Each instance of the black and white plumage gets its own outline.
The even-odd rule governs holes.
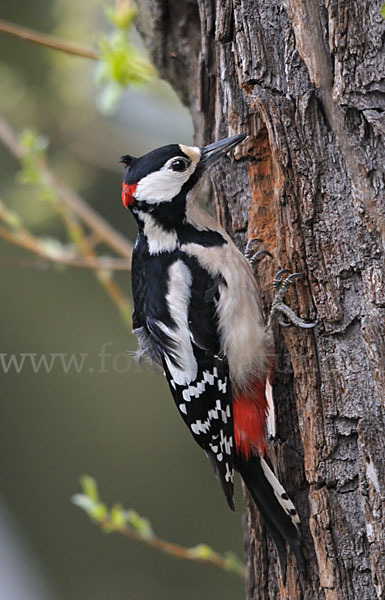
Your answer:
[[[140,235],[135,246],[132,270],[132,285],[135,310],[133,318],[134,330],[138,337],[141,347],[140,353],[144,350],[154,361],[162,363],[173,397],[181,415],[198,444],[206,451],[220,480],[229,504],[233,509],[233,482],[234,444],[231,385],[227,361],[220,351],[220,341],[216,325],[216,299],[220,285],[195,259],[178,250],[169,253],[149,255],[148,244]]]
[[[266,387],[272,352],[271,332],[265,327],[257,284],[249,264],[220,225],[200,208],[196,199],[199,181],[206,168],[242,141],[246,136],[238,135],[201,148],[173,144],[158,149],[140,158],[124,155],[121,160],[126,166],[122,194],[123,204],[131,210],[137,222],[139,231],[133,254],[132,269],[132,286],[134,305],[133,326],[139,342],[139,358],[145,357],[163,366],[171,392],[179,412],[195,440],[206,453],[222,486],[229,506],[234,510],[234,469],[239,471],[271,532],[279,553],[283,574],[286,567],[286,541],[290,545],[302,567],[303,562],[298,533],[298,516],[285,491],[263,458],[265,450],[264,427],[267,410]]]

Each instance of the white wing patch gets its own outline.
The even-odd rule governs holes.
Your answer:
[[[165,360],[172,378],[176,384],[184,386],[188,384],[196,379],[198,367],[193,352],[188,323],[188,310],[191,292],[192,275],[189,269],[182,260],[176,260],[169,268],[168,273],[169,277],[168,290],[166,297],[167,304],[171,316],[176,325],[173,329],[168,327],[163,323],[159,321],[156,322],[157,326],[175,343],[175,350],[171,351],[178,364],[176,367],[165,353]]]

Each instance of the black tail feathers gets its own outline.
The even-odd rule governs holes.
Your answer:
[[[298,528],[299,518],[293,504],[280,483],[266,462],[258,456],[253,456],[248,461],[236,455],[235,466],[240,474],[261,514],[265,524],[269,531],[277,548],[284,584],[286,580],[287,555],[286,548],[286,542],[295,556],[299,568],[306,577],[306,565],[301,546],[300,536]]]

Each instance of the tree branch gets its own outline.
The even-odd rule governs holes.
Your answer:
[[[245,577],[245,570],[241,566],[239,569],[233,568],[229,568],[229,558],[220,554],[201,544],[194,548],[189,548],[176,544],[155,536],[147,538],[129,527],[125,526],[117,526],[108,518],[104,518],[97,522],[106,530],[113,532],[117,532],[124,536],[136,541],[144,543],[152,548],[160,550],[177,558],[197,562],[209,564],[226,571],[231,570],[236,573],[241,577]],[[208,556],[204,556],[206,550]]]
[[[114,228],[106,221],[93,209],[73,190],[56,177],[49,168],[43,159],[39,163],[39,168],[44,175],[48,184],[54,188],[62,201],[106,244],[120,255],[125,258],[131,259],[132,251],[132,245]],[[4,118],[0,116],[0,139],[3,143],[18,159],[22,159],[25,153],[19,142],[15,132]]]
[[[96,52],[67,42],[52,36],[49,36],[0,19],[0,31],[36,44],[67,53],[73,55],[95,60],[100,60],[100,54]]]
[[[159,537],[154,533],[150,522],[132,509],[126,510],[119,504],[114,504],[110,509],[100,500],[97,483],[92,477],[85,475],[80,478],[83,493],[72,496],[72,502],[87,513],[91,520],[108,532],[116,532],[135,541],[141,542],[153,548],[160,550],[177,558],[203,563],[210,564],[226,571],[234,573],[243,578],[245,574],[245,567],[232,552],[226,552],[223,556],[205,544],[199,544],[193,548],[189,548],[170,542]]]
[[[42,175],[43,188],[54,192],[54,197],[61,201],[56,202],[56,207],[66,226],[69,234],[80,253],[75,257],[66,255],[62,248],[48,245],[31,234],[26,228],[22,227],[15,215],[11,214],[4,206],[0,206],[0,217],[13,231],[0,227],[0,236],[7,240],[51,261],[63,264],[76,264],[76,266],[87,266],[93,269],[96,278],[117,307],[124,322],[130,326],[130,317],[131,309],[129,301],[118,285],[113,280],[108,269],[94,250],[94,245],[86,234],[81,221],[91,229],[93,238],[103,241],[126,259],[131,259],[132,248],[131,244],[78,196],[73,190],[58,179],[49,168],[44,158],[37,156],[33,163],[34,168]],[[28,154],[23,148],[9,124],[0,116],[0,139],[19,160],[23,161],[24,157],[28,158]],[[129,260],[125,260],[125,270],[129,264]]]
[[[12,244],[19,246],[35,254],[45,260],[52,262],[75,267],[105,270],[110,271],[129,271],[131,267],[130,262],[126,259],[107,257],[87,257],[76,254],[67,255],[59,251],[51,252],[47,249],[41,241],[29,234],[28,238],[12,232],[0,226],[0,237]]]

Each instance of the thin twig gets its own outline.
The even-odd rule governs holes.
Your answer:
[[[99,269],[105,271],[129,271],[131,267],[129,261],[123,258],[103,257],[85,257],[81,255],[74,255],[68,256],[59,252],[51,253],[45,249],[35,237],[36,245],[28,242],[27,240],[12,232],[0,226],[0,237],[7,241],[30,251],[34,253],[42,259],[46,261],[52,262],[74,267],[81,268]],[[20,260],[19,257],[7,257],[6,261],[11,261],[15,266],[19,262],[23,264],[40,265],[41,261],[32,260],[28,261]],[[0,257],[0,263],[6,263]]]
[[[119,533],[130,539],[141,542],[149,546],[179,558],[202,563],[210,564],[244,578],[246,568],[232,552],[220,554],[205,544],[199,544],[192,548],[188,548],[160,538],[154,532],[150,522],[146,518],[142,517],[133,509],[125,510],[122,505],[116,503],[110,508],[100,500],[97,483],[93,478],[87,475],[83,475],[80,480],[83,493],[73,495],[72,502],[86,513],[94,523],[102,527],[103,531]]]
[[[141,542],[153,548],[160,550],[177,558],[206,564],[210,564],[224,570],[228,570],[228,561],[226,557],[216,552],[211,551],[210,555],[206,557],[201,557],[194,552],[194,548],[187,548],[160,538],[156,536],[146,537],[137,532],[132,528],[125,526],[117,526],[112,523],[110,519],[106,518],[97,521],[108,531],[117,532],[124,536],[133,540]],[[244,570],[239,572],[240,576],[244,576]]]
[[[83,229],[79,223],[69,215],[62,215],[76,241],[77,246],[82,254],[75,256],[67,256],[59,249],[51,249],[46,247],[43,242],[31,234],[26,228],[19,225],[14,232],[0,226],[0,237],[13,244],[24,248],[38,255],[45,259],[55,263],[76,266],[86,266],[92,269],[97,279],[113,302],[118,308],[125,323],[129,324],[129,301],[120,288],[112,279],[109,275],[111,262],[109,259],[103,261],[103,257],[97,256],[92,247],[88,245],[88,241]],[[3,204],[0,201],[0,219],[10,225],[12,221],[12,216]],[[112,259],[113,262],[118,261],[120,268],[123,261],[125,264],[125,270],[130,270],[130,262],[124,259]]]
[[[41,160],[39,164],[39,168],[44,175],[48,184],[54,188],[60,198],[101,240],[120,255],[125,258],[131,259],[132,251],[132,246],[125,238],[82,199],[74,190],[67,186],[54,175],[47,165],[45,161]],[[7,146],[14,156],[21,159],[25,154],[14,131],[5,119],[0,116],[0,140]]]
[[[128,326],[130,319],[130,305],[128,299],[110,275],[109,270],[102,266],[100,260],[88,238],[80,220],[84,222],[99,239],[107,244],[124,257],[130,259],[132,252],[132,245],[91,208],[69,187],[59,180],[50,170],[45,160],[41,158],[36,165],[43,177],[47,186],[55,191],[60,201],[57,205],[60,214],[75,245],[80,250],[80,256],[88,262],[98,280],[119,310],[122,318]],[[25,248],[53,262],[64,264],[73,264],[73,257],[69,257],[59,250],[48,248],[25,228],[18,226],[12,232],[5,228],[0,228],[0,236],[9,241]],[[0,138],[16,157],[22,160],[25,153],[14,132],[7,122],[0,117]],[[12,225],[7,209],[3,207],[1,217],[8,225]]]
[[[31,268],[42,269],[44,270],[49,267],[51,263],[56,264],[63,264],[66,266],[73,266],[77,268],[86,268],[93,269],[97,266],[91,261],[84,260],[74,263],[70,262],[70,263],[53,260],[52,261],[42,256],[4,256],[0,256],[0,267],[20,268]],[[99,269],[113,270],[108,262],[106,265],[103,263],[97,265],[98,270]],[[117,260],[123,260],[122,258]]]
[[[97,279],[111,299],[115,304],[119,310],[126,324],[130,324],[129,311],[129,302],[127,298],[115,281],[109,276],[108,271],[95,267],[93,271]],[[69,221],[67,217],[66,219],[69,230],[76,242],[76,244],[83,256],[90,260],[98,260],[98,256],[89,241],[81,224],[77,222],[76,217],[69,215]]]
[[[67,53],[73,55],[95,60],[100,60],[100,55],[96,52],[65,41],[52,36],[47,35],[9,22],[4,20],[0,20],[0,31],[36,44]]]

